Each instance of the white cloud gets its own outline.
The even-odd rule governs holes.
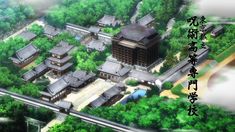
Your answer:
[[[235,17],[235,0],[193,0],[195,4],[198,8],[198,10],[196,12],[197,15],[212,16],[224,17],[229,18]]]
[[[234,66],[232,67],[227,67],[222,69],[217,76],[215,73],[214,79],[211,80],[209,85],[209,89],[208,91],[200,101],[205,103],[218,105],[229,109],[235,111],[235,82],[235,73]]]

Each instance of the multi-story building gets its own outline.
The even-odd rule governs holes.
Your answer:
[[[73,47],[73,46],[68,44],[67,42],[61,41],[59,44],[49,51],[51,53],[51,57],[48,58],[47,64],[50,69],[52,69],[52,72],[57,76],[61,76],[69,70],[69,69],[72,65],[73,64],[69,61],[73,58],[72,57],[68,55],[68,53]]]
[[[148,28],[144,26],[136,24],[132,24],[123,28],[120,33],[119,33],[115,36],[114,37],[112,43],[112,56],[121,62],[132,65],[136,65],[144,67],[147,67],[153,63],[158,59],[158,53],[160,41],[160,36],[154,29]]]

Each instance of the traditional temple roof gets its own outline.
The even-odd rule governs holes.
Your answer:
[[[103,105],[106,101],[107,103],[107,100],[102,96],[100,96],[100,97],[90,103],[90,105],[95,108],[96,108]]]
[[[145,81],[153,83],[157,80],[157,77],[148,72],[135,70],[131,70],[130,74],[129,72],[129,77],[132,77],[139,80],[140,81]]]
[[[34,44],[30,44],[17,51],[16,52],[14,56],[9,59],[13,60],[15,63],[19,63],[24,61],[28,59],[40,51],[39,50],[36,46],[32,45]]]
[[[60,79],[52,84],[49,85],[47,89],[50,94],[55,95],[68,87],[70,85],[62,78],[60,78]]]
[[[29,71],[24,74],[23,73],[23,77],[24,81],[32,81],[37,75],[37,73],[33,70],[31,70]]]
[[[138,24],[140,25],[145,26],[154,21],[154,18],[149,14],[147,14],[147,15],[138,20]]]
[[[85,46],[89,49],[100,51],[100,52],[105,50],[105,45],[102,41],[98,40],[93,40],[91,41]]]
[[[77,88],[83,84],[88,80],[91,78],[95,77],[95,74],[93,73],[89,73],[85,71],[76,71],[72,73],[70,73],[64,77],[64,80],[69,83],[69,85],[75,88]]]
[[[105,15],[99,20],[98,19],[98,23],[101,24],[105,25],[109,25],[109,26],[114,24],[115,22],[115,16]]]
[[[54,48],[49,51],[50,53],[58,55],[63,55],[69,52],[74,46],[73,45],[69,45],[67,42],[61,41],[61,42],[54,47]]]
[[[157,34],[157,33],[154,29],[148,28],[147,27],[136,24],[133,24],[125,26],[117,36],[119,39],[123,38],[129,40],[137,42],[139,42],[145,38],[147,38],[153,35]]]
[[[128,73],[131,69],[122,65],[122,64],[110,61],[106,61],[98,70],[101,72],[109,73],[110,74],[119,76],[123,76]]]
[[[71,56],[67,56],[61,59],[56,58],[52,57],[50,57],[47,59],[54,62],[61,63],[62,64],[67,62],[73,58]]]
[[[28,31],[24,31],[22,32],[18,35],[18,36],[28,41],[30,41],[36,37],[37,35],[32,32]]]
[[[46,25],[44,28],[44,34],[50,35],[51,36],[55,36],[59,34],[60,32],[58,29],[49,25]]]
[[[73,106],[72,102],[66,101],[60,101],[58,104],[59,107],[66,109],[71,109]]]
[[[42,63],[40,64],[36,67],[34,69],[37,74],[39,74],[43,72],[48,70],[48,68],[46,64]]]
[[[47,63],[47,66],[50,68],[55,69],[53,70],[63,71],[69,68],[74,64],[72,63],[66,63],[66,64],[62,66],[52,65],[51,63]]]
[[[119,87],[115,85],[116,86],[114,86],[103,93],[103,95],[107,100],[115,96],[116,95],[120,94],[121,90],[122,91]]]

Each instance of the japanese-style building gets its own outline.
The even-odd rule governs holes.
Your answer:
[[[25,40],[30,41],[36,38],[37,35],[32,32],[26,30],[26,31],[21,32],[18,36],[19,37],[23,38]]]
[[[27,65],[37,58],[39,51],[39,49],[35,46],[33,44],[29,44],[17,51],[16,52],[11,58],[10,56],[10,58],[16,66],[21,67],[21,68]]]
[[[96,108],[102,106],[110,106],[115,103],[123,97],[124,96],[120,93],[125,90],[125,88],[124,84],[120,83],[119,83],[117,84],[106,91],[100,96],[95,100],[90,103],[89,106],[94,107],[92,108]]]
[[[108,79],[113,81],[115,82],[119,82],[123,80],[124,78],[128,76],[128,73],[131,69],[117,62],[108,61],[108,59],[103,65],[98,68],[99,72],[99,77],[104,79]]]
[[[46,25],[44,28],[44,36],[45,34],[48,38],[52,38],[56,36],[60,33],[60,30],[57,28],[53,27],[49,25]]]
[[[99,20],[98,21],[98,25],[102,27],[109,26],[113,27],[117,26],[121,24],[121,21],[117,20],[116,20],[115,16],[105,15]]]
[[[140,25],[145,26],[149,28],[153,27],[154,25],[154,21],[155,19],[149,14],[147,14],[147,15],[138,20],[137,24],[138,23]]]
[[[147,67],[153,63],[159,58],[159,54],[160,36],[154,29],[145,27],[138,24],[130,24],[132,25],[125,26],[121,31],[121,32],[114,36],[112,42],[112,57],[123,63],[131,65],[135,65],[145,67]]]
[[[46,101],[53,102],[55,102],[65,97],[72,91],[78,92],[77,91],[91,82],[95,80],[95,74],[93,73],[89,73],[85,71],[75,71],[61,77],[60,79],[53,83],[49,85],[46,91],[41,91],[41,98]]]
[[[47,59],[47,64],[50,69],[51,67],[52,72],[57,76],[61,76],[67,72],[69,71],[69,70],[72,66],[73,64],[69,61],[73,58],[72,57],[68,55],[68,53],[74,46],[68,44],[67,42],[61,41],[59,44],[49,51],[51,55],[52,56]]]
[[[49,71],[49,69],[45,63],[44,62],[40,64],[36,67],[29,71],[24,74],[23,75],[22,77],[24,81],[29,81],[27,82],[33,81],[37,78],[38,78],[43,75],[47,72]]]

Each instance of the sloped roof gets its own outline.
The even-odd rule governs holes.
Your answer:
[[[99,20],[98,19],[98,23],[106,25],[113,25],[113,24],[115,21],[115,16],[105,15]]]
[[[44,34],[49,34],[47,35],[55,36],[60,33],[60,30],[56,28],[49,25],[46,25],[44,28]]]
[[[32,80],[35,76],[36,78],[37,73],[35,71],[31,70],[29,71],[24,74],[23,75],[23,79],[26,81]]]
[[[69,52],[74,46],[73,45],[69,45],[67,42],[61,41],[61,42],[54,47],[54,48],[49,51],[51,53],[59,55],[63,55]]]
[[[150,73],[148,72],[136,70],[131,70],[130,74],[129,72],[129,77],[132,77],[138,79],[140,81],[155,82],[157,79],[157,77],[156,77]]]
[[[122,29],[120,33],[119,35],[118,33],[118,38],[123,38],[128,40],[132,40],[133,41],[138,42],[152,35],[156,34],[156,31],[154,29],[148,28],[144,26],[137,24],[130,24],[132,25],[128,25],[123,28]]]
[[[30,45],[27,45],[21,49],[17,51],[16,52],[15,56],[13,58],[20,60],[18,61],[20,62],[24,61],[32,56],[38,52],[39,52],[39,49],[35,46],[32,44],[28,44]]]
[[[40,64],[36,67],[34,69],[37,74],[41,74],[39,73],[46,71],[48,69],[47,65],[46,65],[43,63]]]
[[[85,46],[89,49],[93,49],[99,51],[104,51],[105,49],[105,45],[102,41],[98,40],[93,40],[91,41]]]
[[[55,82],[54,83],[49,85],[47,89],[50,94],[55,95],[69,86],[69,84],[62,78],[61,78]]]
[[[28,41],[29,41],[35,38],[37,35],[32,32],[28,31],[24,31],[22,32],[18,35],[18,36]]]
[[[154,21],[154,18],[149,14],[145,15],[145,16],[138,20],[138,24],[143,25],[141,26],[145,26]]]
[[[100,96],[100,97],[90,103],[90,105],[95,108],[96,108],[103,105],[106,101],[107,103],[107,100],[102,96]]]
[[[73,106],[72,102],[62,100],[62,102],[61,100],[58,104],[59,107],[66,109],[71,109]]]
[[[103,95],[107,100],[115,96],[116,95],[120,94],[121,90],[122,89],[119,89],[116,85],[114,86],[103,93]]]
[[[128,73],[131,69],[122,65],[119,63],[114,62],[110,61],[106,61],[99,69],[99,71],[115,75],[120,76],[122,76]]]

